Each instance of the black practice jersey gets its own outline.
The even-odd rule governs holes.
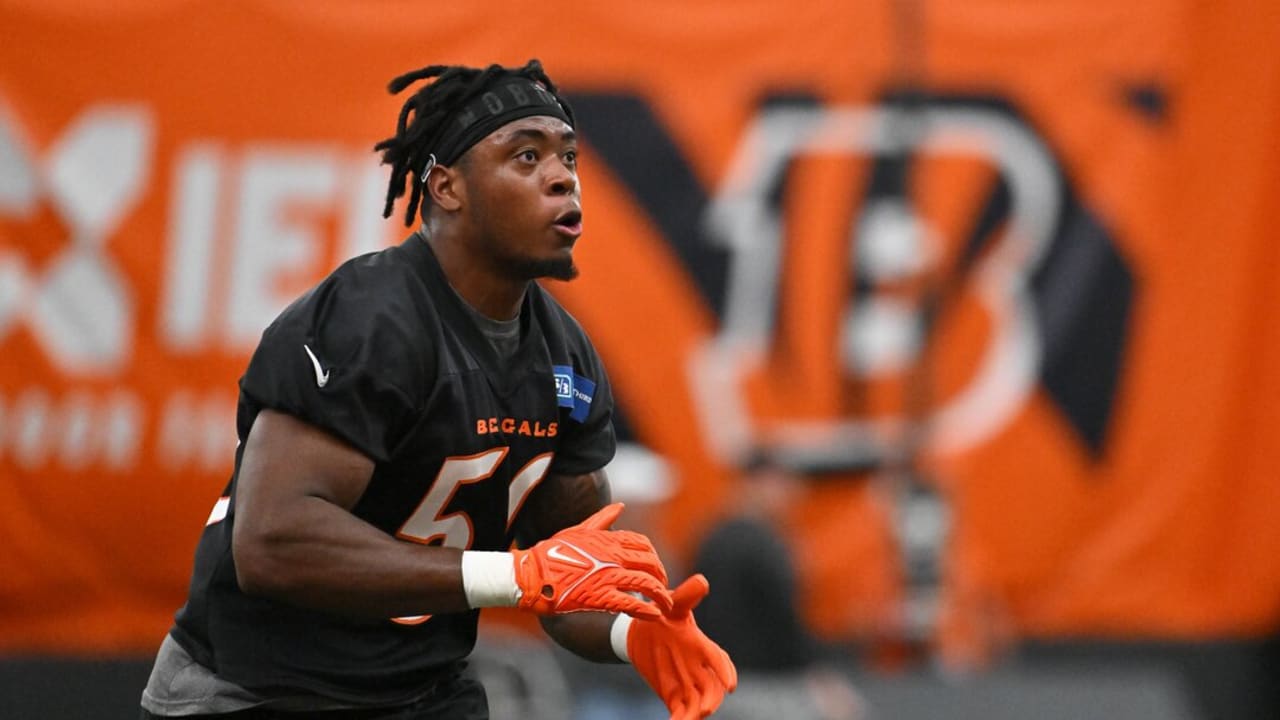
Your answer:
[[[500,359],[450,287],[426,241],[416,233],[400,245],[350,260],[290,306],[267,328],[239,385],[237,474],[247,434],[260,410],[270,408],[291,414],[346,441],[376,462],[371,482],[352,512],[381,530],[404,541],[480,550],[507,550],[512,542],[514,521],[526,496],[547,473],[581,474],[603,467],[615,453],[610,387],[597,354],[578,323],[536,283],[531,283],[521,309],[520,349],[510,359]],[[385,704],[409,698],[429,687],[438,674],[471,652],[476,636],[478,611],[429,617],[358,621],[242,593],[237,585],[231,547],[236,481],[233,474],[225,518],[212,517],[200,540],[187,604],[178,612],[172,633],[194,658],[227,680],[263,693],[301,689],[348,702]]]

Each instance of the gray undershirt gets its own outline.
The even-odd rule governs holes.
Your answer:
[[[504,361],[508,360],[513,356],[518,348],[520,336],[520,319],[519,315],[509,320],[496,320],[485,315],[473,307],[454,290],[455,294],[459,299],[469,315],[500,358]]]

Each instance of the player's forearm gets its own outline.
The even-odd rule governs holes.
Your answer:
[[[558,529],[577,522],[609,502],[610,496],[609,486],[602,471],[575,476],[550,475],[531,496],[522,515],[522,528],[527,538],[537,539],[548,537]],[[557,644],[585,659],[605,663],[617,663],[621,662],[611,645],[610,633],[616,614],[592,612],[540,617],[543,629]]]
[[[604,663],[622,663],[611,644],[611,631],[616,615],[609,613],[574,613],[565,615],[547,616],[540,618],[543,629],[556,643],[579,656],[592,661]]]
[[[458,612],[469,609],[462,579],[460,549],[422,546],[396,540],[339,507],[321,498],[309,497],[297,499],[290,508],[247,527],[237,523],[233,540],[233,551],[239,584],[244,592],[271,597],[297,605],[360,617],[377,618]]]

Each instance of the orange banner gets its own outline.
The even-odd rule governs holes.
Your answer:
[[[1160,0],[1131,3],[698,3],[487,5],[353,2],[26,2],[2,0],[0,57],[0,488],[0,651],[112,652],[153,649],[183,598],[195,540],[231,469],[236,381],[261,330],[286,302],[345,258],[400,238],[401,224],[380,218],[386,178],[370,147],[391,132],[400,103],[383,89],[393,75],[432,62],[517,64],[538,56],[574,103],[582,129],[586,234],[578,255],[582,278],[551,288],[586,326],[609,367],[622,411],[636,437],[671,459],[681,485],[665,516],[672,543],[685,554],[722,511],[735,486],[731,463],[744,448],[765,442],[802,467],[825,471],[792,532],[811,622],[832,638],[878,634],[902,621],[903,549],[892,479],[909,466],[946,500],[943,532],[943,627],[967,643],[1004,626],[1025,634],[1201,637],[1265,631],[1280,621],[1280,342],[1270,213],[1280,199],[1280,10],[1263,0],[1196,7]]]

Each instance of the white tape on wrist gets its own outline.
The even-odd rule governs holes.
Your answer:
[[[631,616],[624,614],[619,614],[611,626],[610,635],[610,642],[615,655],[624,662],[631,663],[627,649],[627,640],[630,627],[633,620]]]
[[[512,553],[487,551],[463,551],[461,564],[463,587],[469,607],[473,608],[494,607],[515,607],[520,594],[515,578],[514,559]]]

